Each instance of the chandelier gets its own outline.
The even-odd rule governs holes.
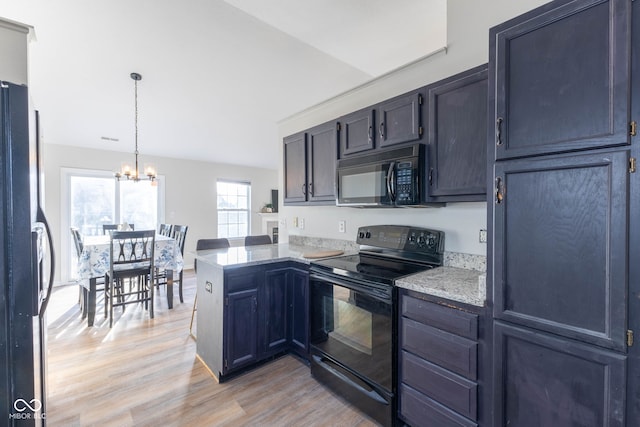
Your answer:
[[[115,173],[115,177],[118,181],[121,179],[131,180],[135,182],[142,180],[150,180],[153,184],[157,176],[155,169],[151,166],[146,166],[143,175],[140,174],[139,169],[139,163],[138,158],[139,154],[138,145],[138,95],[137,84],[143,77],[139,74],[134,72],[129,75],[134,80],[135,96],[135,152],[134,150],[135,162],[133,169],[129,164],[125,163],[122,166],[121,171]]]

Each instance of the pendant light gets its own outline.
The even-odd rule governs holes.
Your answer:
[[[155,169],[151,166],[145,167],[144,174],[141,176],[139,169],[139,162],[138,158],[139,154],[138,145],[138,91],[137,86],[142,77],[139,73],[130,73],[130,78],[134,80],[135,100],[135,149],[134,153],[135,161],[133,167],[126,163],[123,164],[121,171],[115,173],[115,178],[118,180],[124,179],[136,182],[143,180],[150,180],[153,184],[157,176]]]

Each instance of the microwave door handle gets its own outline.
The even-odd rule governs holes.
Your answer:
[[[387,186],[387,190],[389,194],[390,200],[395,203],[395,162],[391,162],[388,169],[386,181]]]

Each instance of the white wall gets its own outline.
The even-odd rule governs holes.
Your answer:
[[[185,247],[185,266],[193,266],[193,257],[189,252],[194,251],[197,239],[217,237],[216,192],[216,179],[227,179],[249,181],[252,185],[252,194],[251,203],[253,211],[251,225],[253,234],[261,234],[261,218],[256,212],[271,199],[271,189],[277,188],[277,171],[226,164],[221,164],[147,156],[141,153],[141,162],[147,161],[155,165],[159,173],[165,177],[165,223],[189,225]],[[60,280],[61,262],[68,262],[61,255],[68,252],[71,236],[69,230],[61,230],[61,187],[62,183],[61,168],[75,168],[114,171],[120,168],[122,161],[133,159],[133,153],[127,153],[99,150],[52,144],[44,144],[45,188],[45,212],[51,225],[57,258],[56,262],[57,280]]]
[[[442,79],[475,66],[488,62],[489,28],[547,2],[546,0],[480,0],[476,1],[448,0],[447,52],[439,53],[418,63],[372,81],[351,91],[282,120],[279,124],[279,134],[280,138],[336,118],[342,115]],[[484,255],[486,251],[486,245],[478,242],[478,230],[486,228],[486,203],[451,203],[443,208],[388,209],[358,209],[332,206],[312,208],[308,207],[284,207],[280,201],[280,233],[284,241],[291,234],[353,240],[358,226],[376,224],[401,224],[434,228],[446,231],[445,250],[450,251]],[[347,224],[346,233],[338,233],[338,220],[345,220]],[[295,217],[304,219],[304,229],[293,227]],[[282,195],[283,169],[281,164],[278,177]]]

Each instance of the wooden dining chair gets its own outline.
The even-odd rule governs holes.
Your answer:
[[[172,230],[172,225],[170,224],[160,224],[158,230],[158,234],[160,235],[167,236],[171,236]]]
[[[80,261],[80,258],[84,249],[83,238],[77,227],[70,227],[70,228],[78,262]],[[79,301],[81,308],[83,319],[86,315],[88,294],[88,290],[83,286],[79,283]],[[104,279],[99,277],[96,281],[96,290],[102,291],[104,284]]]
[[[120,229],[118,228],[122,226],[125,224],[103,224],[103,234],[107,235],[109,231],[114,231]],[[126,231],[131,231],[135,230],[134,224],[127,224],[129,230]]]
[[[252,236],[246,236],[244,242],[244,246],[263,245],[272,244],[271,236],[267,235],[254,235]]]
[[[83,250],[82,236],[81,235],[78,228],[74,227],[70,227],[70,230],[74,244],[77,260],[79,261],[81,255]],[[78,302],[84,315],[85,312],[85,304],[86,299],[85,294],[85,288],[79,283],[79,293]]]
[[[116,231],[110,232],[110,267],[105,276],[105,316],[109,314],[109,327],[113,326],[113,306],[122,306],[124,310],[126,304],[138,302],[144,303],[150,314],[150,318],[154,318],[154,268],[155,230],[133,231]],[[125,289],[125,279],[128,279],[130,285],[129,290]]]
[[[213,239],[201,239],[197,240],[196,249],[197,250],[220,249],[229,248],[230,246],[229,240],[225,238],[217,238]],[[192,313],[189,330],[190,335],[195,339],[197,338],[193,333],[193,324],[195,313],[197,309],[197,292],[196,294],[193,306]],[[194,269],[197,274],[197,260],[194,260]]]
[[[171,237],[175,240],[178,247],[182,255],[184,256],[184,248],[188,227],[184,225],[172,225],[170,238]],[[156,283],[157,287],[167,284],[167,271],[163,269],[156,268]],[[179,293],[180,303],[184,302],[183,297],[183,269],[178,273]],[[174,280],[174,284],[177,282]]]

